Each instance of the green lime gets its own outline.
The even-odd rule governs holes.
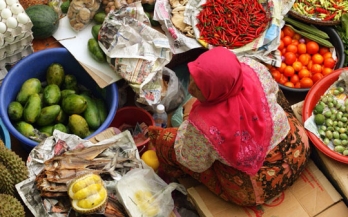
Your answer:
[[[321,125],[325,123],[325,116],[322,114],[316,114],[314,118],[314,121],[317,125]]]
[[[321,104],[317,104],[314,109],[314,114],[319,114],[323,113],[324,109],[324,106]]]

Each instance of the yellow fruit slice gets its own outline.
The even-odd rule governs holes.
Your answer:
[[[99,175],[93,174],[86,174],[76,179],[69,185],[68,190],[68,194],[71,200],[72,207],[76,212],[84,214],[89,214],[94,213],[101,210],[107,202],[108,194],[107,196],[107,191],[104,185],[103,181]]]

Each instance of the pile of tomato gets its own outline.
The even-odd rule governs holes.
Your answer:
[[[285,86],[295,88],[310,88],[312,85],[325,76],[333,72],[336,62],[329,48],[320,45],[316,42],[303,37],[297,33],[296,33],[289,27],[285,25],[281,31],[281,35],[280,44],[278,48],[282,56],[282,62],[280,67],[268,66],[273,77],[277,82]]]

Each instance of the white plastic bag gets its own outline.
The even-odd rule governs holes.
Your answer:
[[[177,183],[170,183],[169,185],[162,180],[151,168],[145,169],[138,169],[138,168],[130,171],[117,183],[116,188],[119,199],[123,204],[127,211],[130,216],[135,217],[168,217],[174,208],[174,202],[171,195],[171,192],[176,189],[180,191],[184,194],[186,194],[186,189],[181,185]]]

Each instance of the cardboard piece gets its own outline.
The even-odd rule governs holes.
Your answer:
[[[325,217],[330,214],[332,217],[332,213],[342,213],[336,216],[348,216],[347,207],[343,204],[344,206],[340,203],[342,198],[340,195],[317,167],[311,159],[306,168],[298,180],[288,189],[273,199],[262,205],[251,207],[244,207],[229,203],[221,199],[208,190],[205,186],[198,184],[193,181],[182,180],[180,181],[185,187],[192,186],[188,188],[188,194],[189,198],[195,206],[201,217],[285,217]],[[341,205],[336,207],[336,203]]]

